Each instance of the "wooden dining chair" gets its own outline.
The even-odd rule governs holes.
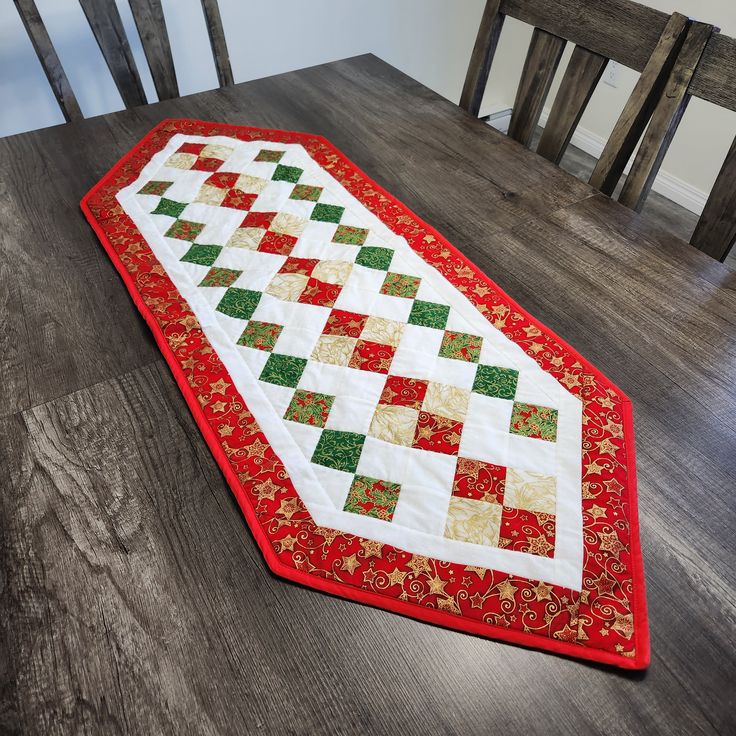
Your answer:
[[[702,54],[692,63],[696,49],[690,57],[684,49],[670,74],[665,91],[654,112],[618,201],[639,211],[674,136],[690,99],[694,96],[730,110],[736,112],[736,38],[713,33],[709,38]],[[736,241],[736,136],[713,186],[690,242],[694,246],[723,262]]]
[[[590,184],[608,195],[612,195],[662,95],[678,60],[678,70],[693,70],[713,29],[709,24],[694,24],[681,13],[668,14],[628,0],[487,0],[459,104],[473,114],[478,114],[505,17],[509,16],[534,26],[512,112],[508,135],[525,145],[530,145],[566,44],[571,41],[574,47],[537,148],[539,154],[558,164],[610,59],[641,73],[637,83],[617,121],[591,176]],[[649,174],[653,166],[642,160],[640,173],[631,182],[630,189],[638,195],[648,192]]]
[[[78,0],[81,6],[126,108],[146,104],[147,100],[140,77],[115,0]],[[159,100],[171,99],[180,96],[161,0],[128,0]],[[83,117],[77,101],[36,6],[34,0],[13,0],[63,114],[67,121]],[[201,0],[203,11],[220,86],[233,85],[233,78],[225,37],[217,0]]]

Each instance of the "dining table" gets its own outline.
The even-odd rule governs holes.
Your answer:
[[[0,139],[0,734],[492,734],[736,734],[736,273],[638,214],[625,208],[373,55],[364,55]],[[452,631],[294,585],[271,574],[145,323],[79,207],[82,196],[159,121],[166,118],[188,118],[321,134],[464,253],[516,301],[593,363],[631,398],[634,408],[640,521],[651,638],[651,666],[644,672],[624,671]]]

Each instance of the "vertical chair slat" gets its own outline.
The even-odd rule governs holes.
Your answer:
[[[512,112],[508,135],[524,145],[529,145],[538,122],[553,79],[566,44],[566,40],[535,27],[525,61]]]
[[[713,30],[713,25],[696,22],[691,24],[679,55],[667,81],[663,94],[653,114],[637,152],[634,162],[619,196],[619,202],[637,211],[641,210],[690,98],[687,90],[695,69]]]
[[[126,107],[146,104],[146,98],[138,71],[124,31],[122,20],[114,0],[79,0],[80,3],[116,85]]]
[[[166,24],[162,7],[161,0],[128,0],[136,25],[153,80],[157,95],[160,100],[171,99],[179,96],[179,92]]]
[[[684,41],[689,24],[688,18],[679,13],[673,13],[662,34],[621,114],[618,119],[589,180],[591,185],[608,195],[612,194],[639,140],[656,105],[660,94]]]
[[[736,138],[735,138],[723,164],[691,240],[692,245],[721,261],[725,259],[736,240]]]
[[[556,164],[560,162],[564,153],[608,62],[606,57],[579,46],[575,46],[554,101],[547,121],[537,148],[537,153]]]
[[[501,0],[487,0],[472,53],[460,100],[460,106],[477,117],[481,103],[504,21],[504,15],[500,13]]]
[[[81,110],[38,11],[34,0],[14,0],[18,12],[65,119],[67,122],[83,118]]]
[[[216,68],[219,83],[221,87],[233,85],[234,81],[230,61],[229,54],[217,0],[201,0],[211,46]]]

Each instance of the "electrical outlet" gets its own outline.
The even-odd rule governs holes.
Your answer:
[[[609,60],[602,77],[602,81],[606,84],[617,89],[620,69],[620,64],[612,60]]]

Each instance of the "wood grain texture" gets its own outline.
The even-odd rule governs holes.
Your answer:
[[[728,367],[736,360],[736,276],[724,266],[592,189],[375,58],[360,57],[1,140],[3,192],[0,261],[0,366],[6,417],[0,420],[0,460],[8,490],[0,495],[0,646],[0,732],[12,734],[130,733],[283,734],[530,734],[729,734],[736,728],[729,696],[736,672],[732,642],[736,633],[733,483],[736,398]],[[608,374],[634,400],[642,528],[653,650],[652,666],[646,674],[625,673],[452,632],[333,598],[275,579],[268,571],[231,495],[124,290],[73,202],[155,123],[176,115],[323,133],[362,168],[450,239],[516,299]]]
[[[625,167],[634,151],[639,140],[644,132],[686,36],[689,24],[688,18],[678,13],[673,13],[623,109],[606,143],[596,166],[590,178],[590,185],[610,196],[618,184]]]
[[[34,0],[13,0],[16,8],[56,99],[67,122],[83,118],[81,110],[43,22],[41,18]]]
[[[508,131],[508,135],[528,147],[536,128],[553,79],[566,44],[564,39],[537,28],[534,28],[517,90]]]
[[[614,60],[639,72],[643,70],[669,19],[669,14],[629,0],[533,0],[502,0],[501,12],[556,35],[563,37],[576,44]]]
[[[604,70],[609,60],[601,55],[579,46],[575,45],[554,100],[547,120],[535,152],[554,163],[559,164]]]
[[[128,0],[137,28],[159,100],[175,98],[179,96],[179,92],[174,64],[171,52],[168,34],[161,0]]]
[[[202,6],[219,83],[221,87],[234,85],[234,81],[224,29],[219,9],[218,0],[201,0]]]
[[[713,31],[712,25],[697,22],[693,22],[690,26],[685,40],[639,146],[633,163],[618,199],[620,203],[637,211],[641,210],[689,101],[688,87],[695,69],[706,45]]]
[[[125,106],[130,107],[146,104],[146,99],[139,73],[126,36],[120,15],[114,0],[78,0],[82,8],[101,51]]]
[[[720,170],[690,242],[696,247],[723,262],[736,242],[736,137]]]
[[[479,113],[480,107],[505,17],[499,11],[502,0],[486,0],[486,2],[471,56],[459,103],[461,107],[476,117]]]
[[[706,48],[701,61],[693,77],[689,92],[690,94],[731,110],[736,111],[736,38],[720,34],[713,34]]]

